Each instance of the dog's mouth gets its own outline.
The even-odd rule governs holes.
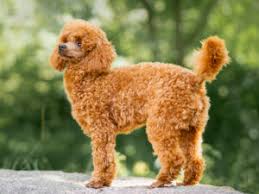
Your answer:
[[[79,51],[69,50],[61,50],[60,52],[59,50],[59,55],[65,60],[74,61],[78,61],[80,60],[85,56],[83,52]]]
[[[74,57],[67,54],[67,53],[63,51],[59,51],[59,55],[63,58],[68,59],[73,59]]]

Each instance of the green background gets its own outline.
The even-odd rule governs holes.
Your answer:
[[[157,61],[175,63],[188,67],[192,65],[190,59],[194,49],[200,47],[200,40],[210,35],[217,35],[225,39],[232,61],[220,74],[212,84],[207,84],[208,91],[211,101],[210,118],[204,136],[203,150],[207,163],[207,168],[201,183],[220,185],[228,185],[240,190],[252,193],[259,193],[259,88],[259,34],[259,1],[252,0],[105,0],[0,0],[0,167],[9,169],[40,170],[62,170],[70,172],[88,172],[92,170],[90,141],[82,132],[70,115],[70,106],[64,93],[62,81],[62,73],[55,72],[48,64],[48,58],[53,48],[59,32],[64,23],[72,18],[81,18],[92,22],[102,27],[116,48],[118,56],[113,66],[126,65],[143,61]],[[147,141],[145,130],[141,129],[129,135],[122,135],[117,138],[117,159],[119,171],[119,176],[142,176],[155,177],[159,167],[159,163],[153,155],[151,147]]]

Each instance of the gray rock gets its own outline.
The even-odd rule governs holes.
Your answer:
[[[112,186],[100,189],[93,189],[84,187],[86,181],[89,179],[89,176],[77,173],[66,173],[58,171],[20,171],[4,170],[0,170],[0,194],[28,194],[26,193],[34,194],[98,194],[96,193],[104,194],[216,194],[220,193],[227,194],[241,194],[241,193],[229,187],[220,187],[207,185],[187,186],[170,186],[163,188],[149,189],[148,187],[153,180],[145,178],[121,178],[113,182]]]

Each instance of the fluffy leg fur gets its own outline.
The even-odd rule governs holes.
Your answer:
[[[202,131],[198,130],[196,129],[198,128],[192,128],[189,130],[182,130],[180,136],[180,138],[181,148],[183,152],[185,157],[184,172],[184,179],[183,184],[186,185],[191,185],[199,183],[199,182],[202,177],[202,176],[204,169],[204,161],[202,157],[201,148]]]
[[[112,133],[100,133],[100,130],[98,133],[94,134],[91,136],[92,140],[92,149],[93,159],[94,169],[93,176],[89,183],[85,186],[95,188],[100,188],[106,186],[110,186],[111,183],[116,174],[115,159],[115,135]]]
[[[178,131],[173,129],[173,127],[166,126],[162,126],[159,124],[153,121],[154,122],[148,122],[147,127],[147,132],[148,138],[152,145],[155,153],[157,155],[161,165],[161,168],[159,173],[157,177],[157,181],[152,184],[151,188],[161,187],[172,182],[178,175],[180,171],[181,167],[183,163],[183,158],[181,150],[179,146],[178,137],[177,138]],[[162,134],[160,132],[164,133],[163,137],[159,137],[158,134]]]

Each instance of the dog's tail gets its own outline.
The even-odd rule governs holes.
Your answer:
[[[201,80],[201,82],[206,81],[210,81],[214,80],[216,76],[222,68],[223,66],[229,62],[230,58],[229,58],[227,49],[226,49],[224,40],[223,40],[216,36],[212,36],[202,41],[202,46],[201,48],[198,52],[197,57],[195,62],[196,66],[194,70],[196,74]]]

